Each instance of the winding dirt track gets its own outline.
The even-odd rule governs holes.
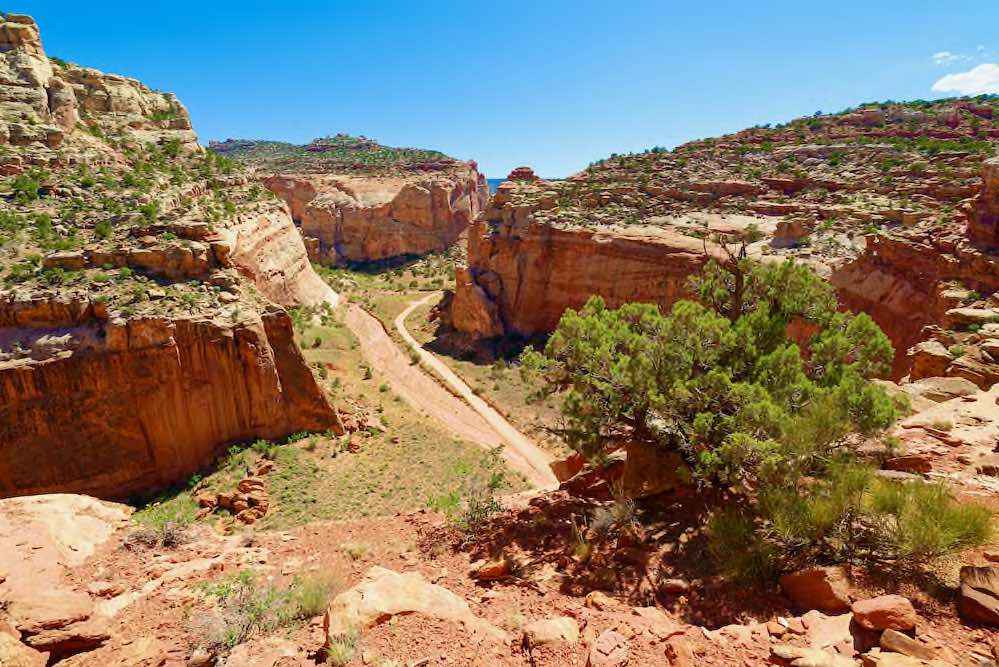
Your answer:
[[[556,488],[557,482],[548,465],[551,457],[511,425],[495,410],[472,392],[466,383],[431,353],[423,349],[405,328],[405,318],[416,308],[436,296],[432,294],[409,304],[395,321],[395,326],[406,342],[419,354],[422,361],[435,370],[461,398],[453,395],[411,361],[389,336],[379,320],[355,304],[347,304],[345,322],[358,339],[363,353],[374,369],[384,375],[395,392],[415,408],[435,418],[458,436],[486,448],[504,445],[503,457],[511,468],[523,474],[532,485],[542,489]]]

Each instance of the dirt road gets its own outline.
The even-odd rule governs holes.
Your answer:
[[[554,488],[557,483],[548,465],[551,457],[518,431],[479,397],[456,375],[432,354],[422,349],[405,328],[404,320],[412,310],[436,295],[432,294],[425,298],[411,303],[395,322],[395,326],[410,346],[420,354],[421,360],[436,371],[461,398],[456,397],[411,361],[389,336],[378,319],[355,304],[346,306],[345,322],[358,339],[363,353],[374,369],[384,375],[395,392],[415,408],[435,418],[460,437],[486,448],[504,445],[503,457],[511,468],[523,474],[532,485],[544,489]]]

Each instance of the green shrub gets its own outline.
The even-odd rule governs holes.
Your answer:
[[[753,521],[747,514],[732,510],[727,510],[712,515],[707,524],[708,546],[709,554],[725,577],[734,581],[750,584],[772,579],[776,573],[774,548],[756,533]]]
[[[467,544],[475,541],[493,516],[502,509],[498,501],[498,492],[507,485],[507,473],[501,457],[502,445],[491,450],[480,459],[476,467],[465,475],[461,489],[428,500],[428,506],[432,509],[445,512],[448,516],[450,524],[462,534],[462,541]]]
[[[11,185],[11,190],[16,202],[26,204],[39,198],[43,180],[48,179],[49,173],[42,169],[35,168],[19,175],[14,179]]]
[[[253,570],[242,570],[236,575],[202,585],[202,592],[216,600],[216,607],[212,614],[202,615],[192,621],[195,644],[218,656],[256,635],[291,626],[320,614],[325,610],[331,596],[338,587],[338,581],[333,577],[310,578],[296,578],[287,589],[262,584]]]
[[[110,220],[102,220],[95,225],[95,233],[99,239],[105,240],[111,237],[113,233],[113,226]]]
[[[356,655],[358,642],[358,633],[355,631],[348,633],[340,634],[330,637],[324,649],[327,660],[332,667],[345,667],[353,661]]]
[[[966,548],[987,543],[992,533],[992,513],[983,506],[957,503],[948,488],[942,484],[920,483],[901,484],[878,479],[870,488],[868,496],[869,509],[878,517],[890,548],[898,558],[922,562]]]
[[[849,562],[910,568],[923,565],[936,558],[988,542],[992,534],[992,512],[985,507],[961,504],[954,499],[945,485],[920,482],[901,483],[874,477],[873,471],[855,463],[835,463],[831,470],[805,488],[789,485],[760,492],[758,522],[747,512],[728,511],[714,515],[707,526],[709,551],[724,575],[743,582],[762,582],[776,574],[819,562]]]

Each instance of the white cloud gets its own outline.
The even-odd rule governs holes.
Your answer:
[[[966,60],[968,60],[968,57],[961,54],[957,54],[947,51],[940,51],[932,55],[931,58],[934,63],[938,65],[947,65]]]
[[[936,81],[932,86],[932,90],[938,92],[953,92],[963,95],[976,95],[990,93],[999,94],[999,64],[993,63],[986,63],[977,66],[968,71],[954,74],[949,74]]]

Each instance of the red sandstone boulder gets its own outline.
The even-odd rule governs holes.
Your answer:
[[[869,599],[854,602],[851,607],[853,614],[853,619],[862,627],[873,630],[883,630],[887,629],[902,630],[910,630],[914,628],[918,620],[916,613],[911,603],[907,598],[897,595],[884,595]]]
[[[564,482],[576,475],[585,466],[585,458],[576,451],[565,458],[552,461],[549,465],[558,482]]]
[[[612,630],[604,630],[597,638],[590,649],[587,661],[587,667],[625,667],[630,661],[628,640],[622,635]]]
[[[46,655],[23,644],[11,635],[0,632],[0,664],[4,667],[44,667],[47,663]]]
[[[961,568],[960,577],[960,588],[957,606],[959,613],[964,619],[994,626],[999,626],[999,566],[990,565],[985,567],[965,566]]]
[[[839,567],[815,567],[784,575],[780,580],[780,585],[784,593],[801,609],[815,609],[827,612],[843,612],[850,608],[849,592],[850,586],[844,570]]]

